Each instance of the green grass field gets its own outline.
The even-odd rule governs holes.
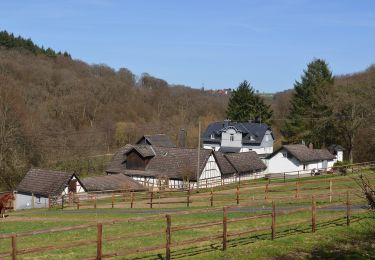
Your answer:
[[[266,181],[258,181],[253,185],[245,185],[240,188],[240,208],[230,208],[228,216],[228,245],[226,251],[222,251],[222,238],[215,239],[179,247],[174,244],[200,237],[222,235],[222,222],[223,218],[222,205],[236,205],[234,186],[224,189],[215,189],[214,193],[229,200],[216,201],[213,208],[209,207],[207,191],[192,195],[192,202],[189,208],[184,205],[179,205],[172,208],[164,208],[162,203],[151,209],[144,207],[130,209],[128,204],[120,205],[115,209],[99,207],[107,205],[108,200],[99,201],[96,210],[89,205],[79,210],[71,209],[47,209],[18,211],[10,213],[7,218],[0,220],[0,234],[20,233],[85,224],[93,224],[92,226],[77,230],[17,237],[18,259],[85,259],[96,254],[96,222],[108,223],[103,225],[103,254],[132,251],[137,248],[165,245],[166,214],[171,214],[172,230],[172,238],[171,255],[172,259],[342,259],[370,259],[375,257],[375,216],[359,207],[365,205],[365,201],[355,195],[351,198],[353,212],[351,216],[351,225],[347,228],[346,219],[345,196],[333,196],[332,203],[339,203],[340,205],[317,210],[317,232],[311,233],[311,211],[309,210],[283,215],[283,211],[312,205],[310,195],[322,193],[329,179],[334,180],[336,190],[341,192],[349,189],[354,194],[357,188],[351,176],[321,176],[313,179],[321,182],[308,183],[311,178],[300,179],[301,195],[307,197],[300,199],[276,200],[276,240],[271,240],[271,216],[238,222],[230,222],[230,220],[262,214],[270,214],[272,197],[294,197],[293,180],[288,180],[291,186],[275,183],[270,185],[269,199],[264,201],[264,194],[263,185]],[[120,256],[112,259],[165,259],[165,249],[148,252],[142,252],[124,257]],[[79,244],[84,241],[92,241],[91,244],[77,247],[36,253],[22,254],[22,250],[65,245],[71,243]],[[197,228],[190,230],[173,231],[179,227],[218,221],[218,225]],[[0,255],[11,251],[11,242],[9,238],[0,240]],[[267,227],[267,230],[236,236],[229,235],[258,227]],[[328,198],[316,198],[318,207],[329,203]],[[373,176],[373,172],[367,171],[367,176]],[[300,222],[299,224],[287,225],[287,223]],[[148,205],[140,200],[136,203]],[[146,220],[140,220],[136,218],[149,218]]]

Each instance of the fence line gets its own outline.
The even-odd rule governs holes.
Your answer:
[[[243,201],[261,201],[276,200],[280,201],[290,199],[306,199],[310,195],[305,192],[310,191],[314,192],[321,191],[324,193],[315,193],[316,196],[329,195],[329,201],[332,202],[334,194],[339,195],[340,191],[349,189],[346,187],[342,187],[341,183],[347,183],[348,179],[326,179],[299,181],[283,183],[266,183],[254,184],[250,182],[237,185],[235,191],[229,193],[230,190],[223,190],[211,188],[209,192],[199,193],[190,190],[182,191],[168,191],[130,192],[126,190],[120,191],[111,191],[91,193],[73,194],[67,196],[63,196],[61,200],[61,209],[73,208],[78,210],[83,207],[88,208],[94,208],[105,206],[110,208],[123,207],[127,205],[131,208],[142,207],[146,207],[153,208],[156,204],[159,208],[161,205],[171,205],[180,207],[184,205],[188,207],[199,204],[208,205],[212,207],[219,203],[230,204],[234,203],[238,205]],[[294,196],[275,196],[276,193],[289,192],[294,192]],[[315,183],[323,184],[323,186],[308,186]],[[254,196],[259,196],[263,192],[264,196],[260,198]],[[251,194],[253,194],[252,200],[247,197]],[[247,198],[242,198],[244,193]]]
[[[253,233],[269,231],[271,240],[277,239],[277,232],[278,228],[298,225],[301,224],[311,223],[311,232],[317,232],[317,209],[337,206],[342,205],[346,206],[345,215],[346,225],[350,226],[352,211],[349,191],[347,190],[344,202],[316,206],[316,200],[315,196],[311,196],[311,206],[289,210],[277,210],[275,201],[271,202],[272,208],[271,213],[261,214],[245,217],[229,217],[227,212],[236,208],[241,208],[241,206],[222,207],[223,217],[222,221],[213,221],[202,223],[195,223],[187,225],[172,225],[173,218],[176,214],[159,215],[153,219],[148,219],[149,221],[165,219],[165,227],[164,231],[151,231],[140,233],[132,233],[121,236],[103,238],[103,229],[104,226],[126,222],[130,223],[142,220],[143,221],[148,218],[136,218],[132,220],[105,222],[101,222],[94,224],[88,224],[69,227],[56,228],[11,234],[4,234],[0,236],[0,239],[11,239],[11,249],[7,252],[0,252],[0,257],[10,257],[14,260],[20,255],[45,252],[55,250],[59,250],[91,245],[96,245],[96,256],[91,256],[86,259],[97,259],[110,258],[118,256],[125,256],[142,252],[165,249],[166,259],[171,259],[171,249],[194,244],[201,242],[222,239],[222,249],[226,251],[229,237],[242,236]],[[17,248],[17,238],[22,237],[84,229],[89,228],[96,227],[96,239],[92,240],[81,240],[74,242],[55,246],[51,245],[40,247],[21,249]],[[137,248],[123,252],[115,252],[103,253],[103,243],[112,241],[121,240],[125,241],[135,237],[145,237],[156,236],[160,238],[161,233],[165,233],[165,243],[157,245]],[[215,226],[222,226],[222,232],[208,236],[198,237],[191,239],[174,242],[172,242],[172,236],[177,232],[205,228]],[[271,222],[271,226],[262,226],[243,230],[235,232],[228,232],[231,223],[250,221],[260,218],[270,218]],[[311,220],[304,219],[289,223],[277,224],[277,216],[288,215],[298,212],[311,212]],[[327,223],[331,223],[331,217]]]

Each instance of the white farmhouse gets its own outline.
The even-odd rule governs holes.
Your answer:
[[[273,152],[273,148],[274,138],[270,127],[263,123],[246,122],[242,123],[233,122],[229,120],[225,120],[224,122],[219,122],[211,123],[203,134],[202,136],[203,146],[204,149],[210,149],[216,151],[220,151],[224,153],[234,153],[254,151],[261,157],[264,157]]]
[[[328,169],[332,168],[334,163],[337,158],[326,149],[315,149],[309,148],[302,144],[295,144],[293,145],[285,145],[280,148],[266,158],[265,162],[267,166],[267,173],[284,173],[288,174],[293,175],[300,173],[311,173],[312,170],[324,169]]]
[[[16,188],[15,195],[15,210],[37,208],[48,208],[52,201],[48,201],[57,197],[71,193],[77,193],[86,192],[86,189],[77,176],[73,173],[39,169],[32,168],[28,171],[23,179]]]

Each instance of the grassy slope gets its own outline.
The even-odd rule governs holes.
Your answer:
[[[302,220],[306,219],[307,223],[287,228],[278,228],[276,241],[270,241],[270,231],[236,237],[231,237],[226,252],[221,251],[220,239],[215,241],[206,242],[185,248],[172,248],[172,257],[177,258],[222,259],[276,258],[287,259],[319,257],[324,259],[342,255],[335,253],[337,250],[348,253],[360,258],[372,253],[375,244],[367,242],[372,240],[375,229],[366,213],[358,213],[353,215],[354,219],[362,219],[362,221],[354,224],[348,229],[345,225],[345,211],[318,210],[318,233],[311,234],[310,220],[311,212],[300,212],[285,216],[277,215],[277,223],[280,224]],[[149,216],[159,214],[156,220],[136,223],[123,223],[110,226],[104,226],[104,240],[110,237],[119,236],[125,236],[120,241],[104,242],[104,253],[130,250],[137,247],[165,244],[164,232],[165,224],[164,214],[160,214],[160,209],[130,209],[126,208],[106,209],[92,209],[74,210],[31,210],[14,212],[7,219],[0,222],[0,233],[8,233],[57,227],[117,219],[122,220],[139,216]],[[95,240],[96,234],[95,228],[89,228],[82,230],[27,237],[18,239],[18,249],[51,245],[61,245],[70,241]],[[95,255],[95,246],[85,246],[73,249],[54,251],[27,256],[20,256],[19,259],[79,259],[83,256]],[[172,226],[195,224],[222,220],[222,213],[219,208],[219,212],[203,213],[195,213],[191,208],[188,212],[191,214],[177,216],[172,212]],[[212,227],[196,229],[189,231],[172,232],[172,242],[221,233],[221,225]],[[270,217],[267,218],[228,224],[228,232],[242,231],[248,228],[263,226],[270,226]],[[160,235],[126,239],[134,233],[160,231]],[[293,205],[308,205],[311,200],[291,201],[285,203],[278,203],[277,207]],[[255,215],[258,212],[230,212],[229,218]],[[10,240],[0,241],[0,252],[9,252]],[[141,256],[151,259],[159,259],[159,255],[164,256],[164,250]],[[327,226],[326,218],[335,218],[335,224]],[[246,200],[251,198],[254,190],[244,193]],[[279,192],[286,195],[293,195],[294,191],[286,191],[287,189]],[[269,202],[259,202],[260,209],[264,206],[269,207]],[[230,194],[233,198],[233,190],[227,190]],[[306,193],[316,191],[306,189]],[[347,185],[353,185],[350,179]],[[186,208],[181,208],[176,210],[186,210]],[[203,206],[192,207],[196,209]],[[323,180],[327,177],[319,177]],[[321,184],[326,186],[326,182]]]

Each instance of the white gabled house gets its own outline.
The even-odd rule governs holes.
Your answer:
[[[264,160],[267,166],[267,173],[284,173],[294,175],[299,173],[303,174],[310,173],[314,170],[324,169],[328,170],[331,169],[336,161],[336,157],[326,149],[315,149],[309,148],[302,144],[296,144],[292,145],[285,145],[280,148],[270,155]]]
[[[211,123],[203,134],[202,136],[203,148],[226,153],[236,153],[253,151],[257,153],[261,158],[273,152],[273,148],[274,138],[270,127],[263,123],[247,122],[239,123],[226,120],[223,122],[219,122]]]
[[[82,183],[76,175],[77,174],[58,171],[39,169],[32,168],[28,171],[23,179],[16,188],[15,195],[15,201],[14,205],[15,210],[37,208],[48,208],[52,202],[51,200],[64,195],[68,195],[70,193],[77,193],[86,192],[86,189]]]

